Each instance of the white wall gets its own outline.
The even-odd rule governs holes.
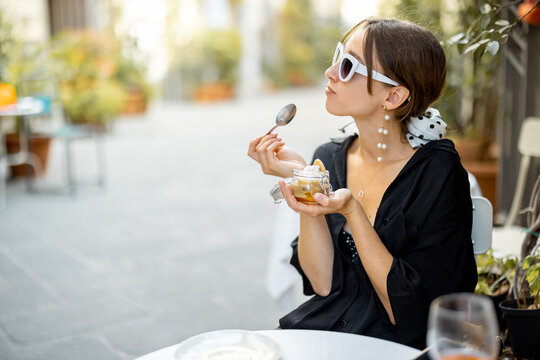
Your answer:
[[[39,42],[49,39],[49,25],[47,4],[47,0],[0,0],[0,10],[14,25],[15,30],[18,37],[26,41]]]

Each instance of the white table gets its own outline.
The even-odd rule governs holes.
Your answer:
[[[44,103],[37,98],[29,97],[18,98],[18,103],[6,107],[0,110],[0,211],[5,205],[5,185],[6,167],[10,165],[28,164],[32,166],[37,174],[41,168],[41,164],[39,160],[34,154],[29,151],[28,139],[29,133],[29,126],[27,122],[28,116],[37,115],[43,112],[44,108]],[[21,117],[22,121],[22,128],[19,133],[19,143],[20,149],[18,153],[8,155],[5,147],[1,125],[1,121],[3,117]],[[30,190],[32,186],[32,181],[31,177],[27,176],[27,185]]]
[[[410,360],[419,354],[420,350],[396,343],[366,336],[345,333],[310,330],[266,330],[257,332],[273,339],[280,345],[283,355],[281,360],[331,360],[352,359],[359,360],[363,359],[392,360]],[[135,360],[175,360],[175,353],[178,345],[173,345],[138,358]]]

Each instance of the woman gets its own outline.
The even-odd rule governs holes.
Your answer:
[[[320,329],[355,333],[391,340],[419,348],[424,347],[429,303],[439,295],[455,292],[473,292],[477,278],[471,238],[472,210],[467,175],[451,140],[442,139],[446,126],[435,109],[427,108],[439,97],[444,85],[446,73],[445,55],[439,43],[431,33],[413,24],[389,19],[367,19],[352,28],[337,47],[333,64],[327,71],[326,108],[332,114],[353,117],[359,131],[356,135],[320,146],[313,155],[326,165],[335,193],[329,196],[316,194],[317,205],[306,205],[295,200],[288,185],[280,181],[281,189],[288,206],[300,214],[300,235],[294,242],[291,262],[303,277],[305,294],[315,296],[279,320],[281,328]],[[302,157],[285,145],[274,133],[251,141],[247,154],[260,163],[264,173],[285,177],[291,176],[292,170],[306,165]]]

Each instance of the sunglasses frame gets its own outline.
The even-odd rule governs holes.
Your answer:
[[[332,64],[339,62],[339,77],[342,82],[348,82],[356,72],[357,73],[367,77],[368,73],[367,67],[359,62],[355,57],[350,54],[345,53],[345,48],[344,43],[338,42],[334,55]],[[380,82],[388,84],[394,86],[400,86],[400,84],[384,75],[372,69],[372,79]],[[351,69],[345,78],[342,76],[342,72],[343,62],[344,58],[351,62]]]

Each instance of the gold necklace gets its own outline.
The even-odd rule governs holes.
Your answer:
[[[378,174],[380,170],[377,170],[371,178],[369,182],[364,186],[361,183],[360,190],[358,193],[358,195],[360,198],[364,198],[365,194],[364,189],[365,186],[367,188],[371,183],[377,175]]]
[[[361,190],[357,193],[360,198],[364,198],[366,195],[366,191],[365,193],[364,188],[368,188],[369,186],[377,175],[381,172],[385,164],[384,163],[380,163],[380,169],[376,170],[374,174],[369,181],[365,186],[361,184],[360,189]],[[397,160],[390,159],[386,160],[386,164],[390,164],[394,162],[400,162],[409,159],[409,157],[408,157]]]

